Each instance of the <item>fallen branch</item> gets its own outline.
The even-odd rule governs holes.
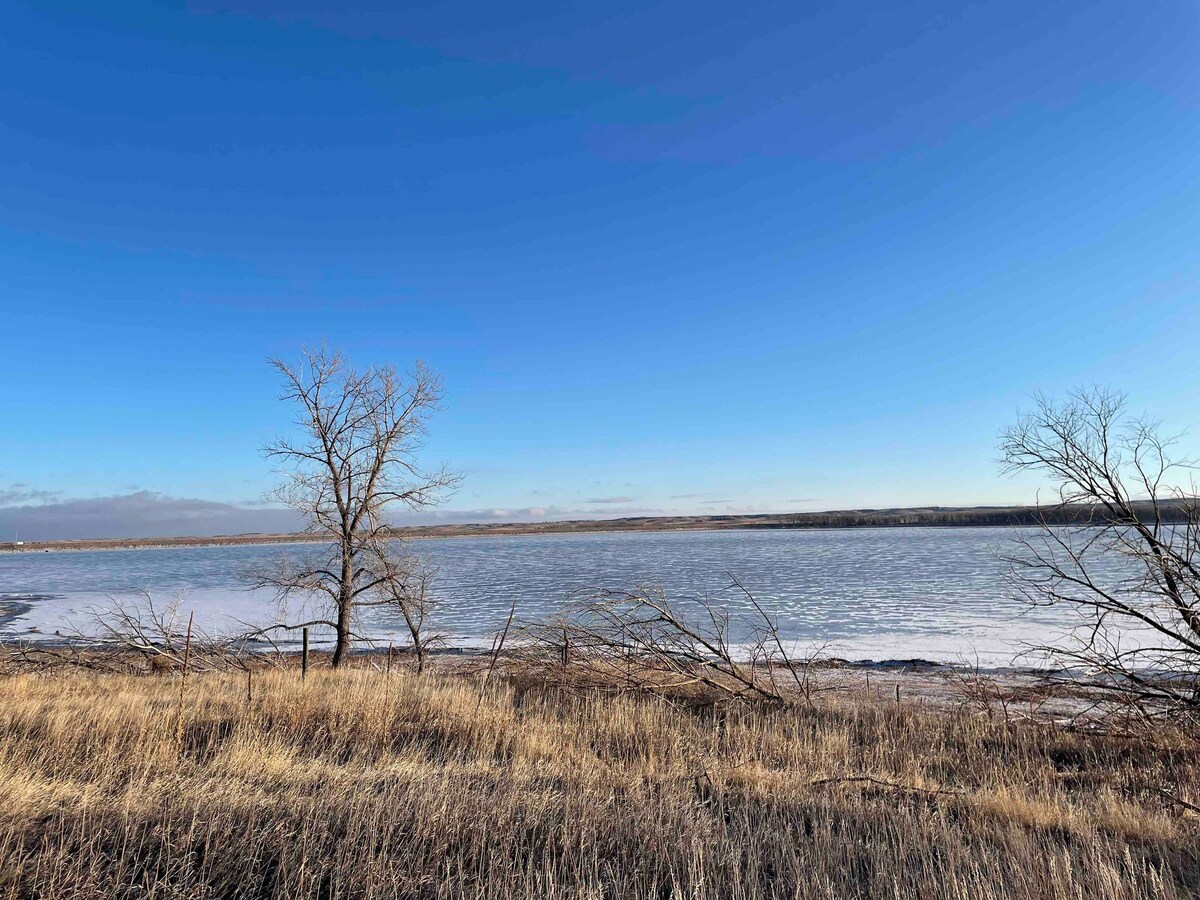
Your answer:
[[[1200,814],[1200,806],[1191,803],[1173,795],[1165,789],[1159,788],[1158,793],[1172,803],[1190,811]]]
[[[825,778],[809,782],[809,787],[819,787],[845,783],[868,783],[873,785],[915,793],[930,795],[962,796],[964,792],[950,789],[928,789],[875,778],[871,776],[860,775],[858,776],[841,776]]]

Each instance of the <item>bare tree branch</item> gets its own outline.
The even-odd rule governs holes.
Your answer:
[[[1135,706],[1142,715],[1200,716],[1200,518],[1193,486],[1186,491],[1174,479],[1194,463],[1170,457],[1175,439],[1163,437],[1157,422],[1127,415],[1125,396],[1103,388],[1073,391],[1060,403],[1039,395],[1032,412],[1024,414],[1000,436],[1005,471],[1032,472],[1051,478],[1059,503],[1042,509],[1036,535],[1016,534],[1012,550],[1003,556],[1009,565],[1009,580],[1017,597],[1030,604],[1063,606],[1077,613],[1078,624],[1064,644],[1041,648],[1082,674],[1089,686],[1117,706]],[[1085,512],[1070,521],[1054,514],[1067,505]]]
[[[775,622],[752,600],[757,616],[733,622],[726,609],[704,597],[687,600],[686,609],[668,601],[661,587],[651,586],[638,590],[602,590],[586,596],[564,615],[520,628],[511,657],[519,672],[541,674],[557,684],[591,690],[650,693],[675,699],[690,697],[708,702],[723,700],[783,705],[792,702],[776,682],[775,671],[781,666],[791,672],[807,701],[813,692],[806,673],[813,660],[798,660],[785,650]],[[746,639],[735,646],[731,637],[736,632]]]

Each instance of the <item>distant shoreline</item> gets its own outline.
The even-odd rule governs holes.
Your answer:
[[[1087,524],[1093,512],[1085,507],[1038,508],[1027,506],[935,507],[845,510],[807,513],[740,515],[637,517],[609,519],[552,521],[539,523],[479,523],[397,527],[392,534],[399,539],[424,539],[481,536],[522,536],[555,534],[632,533],[730,530],[817,529],[841,529],[875,527],[990,527],[1039,525],[1043,520],[1052,524]],[[62,540],[0,543],[0,553],[150,549],[308,543],[324,540],[321,536],[304,534],[255,534],[236,535]],[[1186,521],[1183,505],[1175,500],[1160,502],[1167,521]],[[1143,503],[1147,517],[1152,519],[1149,502]]]

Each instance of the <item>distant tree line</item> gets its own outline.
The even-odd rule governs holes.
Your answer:
[[[1096,504],[1069,504],[1042,508],[1029,506],[1003,507],[945,508],[859,510],[801,513],[782,517],[778,523],[764,523],[762,527],[801,528],[906,526],[986,526],[1099,525],[1105,521],[1103,508]],[[1131,502],[1131,507],[1144,522],[1155,522],[1156,516],[1164,523],[1182,524],[1188,521],[1188,500],[1171,498],[1160,500],[1156,505],[1148,500]]]

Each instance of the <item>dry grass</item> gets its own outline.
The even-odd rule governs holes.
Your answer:
[[[493,684],[481,700],[478,681],[461,676],[385,676],[369,671],[313,672],[304,685],[293,671],[256,676],[252,701],[241,674],[193,676],[179,722],[179,679],[109,675],[17,676],[0,682],[0,897],[250,897],[843,898],[1183,898],[1200,890],[1200,817],[1160,795],[1161,787],[1196,802],[1200,751],[1193,740],[1166,732],[1135,738],[1084,734],[911,705],[828,697],[814,707],[774,710],[734,707],[694,713],[657,699],[568,695],[542,687]]]

